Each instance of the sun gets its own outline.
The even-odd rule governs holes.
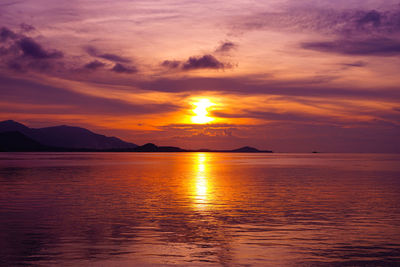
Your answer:
[[[203,99],[200,99],[196,102],[192,104],[196,107],[193,109],[193,113],[196,115],[191,117],[191,119],[193,123],[199,124],[203,124],[208,123],[214,120],[214,118],[208,116],[208,108],[214,105],[216,105],[206,98],[201,98]]]

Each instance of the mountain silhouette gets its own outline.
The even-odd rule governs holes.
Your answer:
[[[10,120],[0,122],[0,151],[42,151],[65,152],[87,152],[91,151],[104,152],[226,152],[233,153],[272,153],[272,151],[266,150],[259,150],[255,148],[247,146],[232,150],[214,150],[208,149],[192,150],[188,150],[177,147],[169,146],[158,146],[152,143],[148,143],[141,146],[123,141],[119,138],[106,136],[94,133],[86,129],[78,127],[66,126],[66,125],[42,128],[30,128],[20,123]]]
[[[155,146],[157,145],[150,143],[148,143],[142,146],[139,146],[134,149],[134,151],[141,152],[158,152],[158,146]]]
[[[230,150],[214,150],[206,149],[192,150],[189,152],[220,152],[237,153],[273,153],[273,151],[269,150],[259,150],[255,148],[247,146],[236,149]]]
[[[140,146],[137,147],[132,150],[134,152],[188,152],[188,150],[182,149],[178,147],[166,146],[158,146],[154,144],[150,143],[147,143],[146,145]]]
[[[127,142],[115,137],[109,137],[92,132],[84,128],[68,126],[66,125],[42,128],[30,128],[20,123],[10,120],[0,122],[0,133],[9,132],[18,132],[35,141],[45,146],[54,147],[59,147],[73,149],[88,149],[97,150],[120,149],[132,149],[138,146],[132,143]]]
[[[11,131],[9,132],[4,132],[0,133],[0,151],[4,152],[11,151],[44,151],[48,150],[48,148],[37,142],[29,138],[23,134],[17,131]]]
[[[247,146],[244,146],[246,147],[242,147],[237,149],[235,149],[230,152],[253,152],[251,153],[261,152],[261,151],[255,148]]]

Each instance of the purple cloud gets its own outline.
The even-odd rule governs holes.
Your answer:
[[[32,39],[28,37],[25,37],[18,41],[18,44],[24,56],[33,57],[31,58],[38,59],[48,59],[61,58],[63,57],[63,53],[57,50],[50,51],[46,51],[41,45]]]
[[[179,61],[175,60],[166,60],[161,63],[161,66],[172,69],[178,69],[178,68],[184,71],[186,71],[198,69],[222,69],[226,67],[227,66],[212,55],[208,54],[206,54],[206,55],[198,57],[193,56],[184,62]]]
[[[7,67],[17,72],[25,72],[25,70],[23,66],[17,62],[15,61],[10,61],[7,63]]]
[[[336,9],[331,9],[313,8],[309,7],[305,8],[289,9],[282,12],[265,12],[239,18],[233,24],[233,29],[241,31],[267,29],[275,29],[289,31],[313,32],[337,34],[345,34],[343,35],[354,34],[371,33],[373,32],[382,34],[399,33],[400,29],[399,18],[400,20],[400,10],[397,9],[385,11],[367,10],[360,9],[356,10]]]
[[[117,55],[113,54],[102,54],[97,56],[100,58],[102,58],[110,61],[119,62],[128,63],[132,61],[130,60]]]
[[[56,69],[64,63],[56,61],[64,57],[61,51],[53,49],[46,49],[39,43],[33,39],[22,34],[18,34],[7,28],[3,27],[0,31],[0,55],[0,60],[5,66],[14,71],[22,73],[28,70],[48,71],[51,69]]]
[[[219,45],[215,51],[217,53],[221,53],[228,52],[232,50],[238,46],[234,43],[229,41],[226,42],[223,42],[223,43]]]
[[[18,35],[9,29],[5,27],[1,27],[3,28],[0,28],[0,42],[4,42],[10,39],[14,40],[14,39],[18,38]]]
[[[172,69],[176,69],[181,66],[181,61],[175,60],[166,60],[161,63],[161,66]]]
[[[110,70],[118,73],[135,73],[139,71],[134,67],[133,66],[129,67],[123,65],[119,63],[115,64],[113,68]]]
[[[21,22],[20,27],[23,32],[30,32],[36,30],[34,29],[36,28],[31,25],[24,23],[22,23]]]
[[[371,24],[375,27],[379,27],[381,24],[381,15],[378,11],[374,10],[372,10],[359,19],[358,22],[360,25]]]
[[[92,70],[96,70],[97,69],[105,66],[105,64],[97,60],[93,60],[95,61],[92,61],[88,63],[84,66],[84,68]]]
[[[183,64],[182,69],[184,70],[205,69],[222,69],[224,68],[224,64],[219,61],[213,56],[208,54],[201,57],[191,57]]]
[[[367,63],[363,61],[355,61],[357,62],[346,63],[342,63],[343,66],[350,67],[363,67],[367,66]]]
[[[104,59],[118,63],[129,63],[132,61],[129,59],[115,54],[107,53],[99,53],[96,48],[92,47],[93,46],[89,46],[85,49],[88,54],[92,56]]]
[[[371,38],[367,39],[361,39],[357,40],[349,39],[340,39],[333,41],[325,41],[305,42],[301,44],[301,47],[305,49],[318,51],[322,52],[335,53],[349,55],[360,55],[383,56],[390,56],[400,54],[400,41],[395,39],[383,38]]]

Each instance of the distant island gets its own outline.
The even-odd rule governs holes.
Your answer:
[[[42,128],[30,128],[18,122],[10,120],[0,122],[0,152],[219,152],[242,153],[273,153],[273,151],[267,150],[259,150],[255,148],[247,146],[231,150],[213,150],[209,149],[189,150],[171,146],[160,146],[150,143],[140,146],[130,142],[126,142],[116,137],[109,137],[92,132],[84,128],[69,126],[66,125]]]

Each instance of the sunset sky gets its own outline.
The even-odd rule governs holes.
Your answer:
[[[331,152],[400,152],[400,1],[384,0],[272,0],[268,1],[150,0],[1,0],[0,8],[0,120],[13,119],[33,128],[65,124],[87,128],[98,133],[115,136],[140,145],[149,142],[186,148],[210,148],[227,149],[248,145],[263,149],[286,152],[309,152],[313,150]]]

